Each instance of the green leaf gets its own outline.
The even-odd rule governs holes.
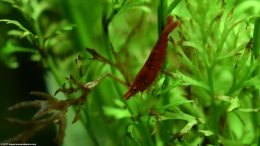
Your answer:
[[[214,133],[212,131],[208,130],[199,130],[200,133],[207,137],[210,136],[214,135]]]
[[[159,116],[159,120],[161,121],[168,120],[183,120],[189,122],[196,120],[196,118],[190,115],[180,112],[172,113],[174,112],[167,112],[163,113],[163,114]]]
[[[182,1],[180,0],[176,0],[172,1],[172,2],[168,7],[168,11],[167,9],[168,13],[168,14],[172,12],[174,9],[179,3],[180,2]]]
[[[145,3],[141,0],[131,0],[133,1],[128,1],[122,6],[120,7],[122,8],[116,8],[120,10],[119,11],[117,14],[119,14],[130,9],[134,8],[142,10],[144,12],[149,13],[151,12],[151,8],[143,4]]]
[[[62,26],[58,29],[57,29],[55,33],[58,35],[68,31],[71,31],[74,27],[75,29],[75,25],[71,24],[65,24]]]
[[[242,112],[259,112],[260,110],[260,108],[254,108],[256,109],[252,108],[239,108],[238,110]]]
[[[14,69],[18,67],[19,66],[19,62],[18,62],[16,57],[14,56],[8,56],[8,59],[7,57],[5,58],[1,56],[1,59],[5,64],[6,65],[10,68],[13,68]]]
[[[31,32],[27,29],[19,22],[15,20],[5,19],[0,19],[0,22],[5,22],[7,24],[12,24],[16,26],[20,29],[24,31],[25,32],[27,32],[31,34],[33,33]]]
[[[144,5],[140,5],[140,6],[131,7],[134,8],[141,10],[146,13],[151,13],[152,11],[149,7]]]
[[[16,57],[11,54],[14,52],[15,52],[14,49],[13,45],[10,41],[8,42],[7,42],[5,46],[2,49],[1,47],[0,54],[0,58],[8,67],[13,68],[17,68],[19,66],[19,62],[18,64]]]
[[[31,1],[31,6],[33,9],[33,13],[31,14],[33,19],[37,21],[42,13],[51,6],[49,4],[47,1],[40,1],[40,2],[36,0],[32,0],[34,1]]]
[[[260,8],[259,10],[260,4],[260,2],[257,0],[249,0],[247,1],[241,1],[241,3],[237,6],[236,7],[235,15],[238,16],[246,16],[250,15],[259,14]]]
[[[115,118],[116,119],[130,118],[131,116],[130,112],[128,111],[130,110],[117,108],[116,107],[104,106],[103,109],[105,113],[107,116],[111,116]]]
[[[121,108],[124,108],[125,107],[125,103],[121,100],[117,99],[114,100],[115,105]]]
[[[232,110],[236,109],[240,107],[240,103],[238,102],[240,102],[238,97],[231,98],[230,96],[217,96],[217,99],[230,103],[230,104],[227,110],[229,112],[234,111]]]
[[[208,86],[207,86],[201,82],[195,80],[187,76],[180,72],[178,72],[174,75],[176,75],[176,77],[182,80],[184,85],[191,85],[199,87],[201,87],[208,90]]]
[[[18,9],[21,10],[20,5],[21,5],[21,1],[13,0],[1,0],[4,2],[8,3],[13,7]]]
[[[234,99],[233,97],[230,101],[230,105],[231,104],[228,108],[227,111],[230,111],[228,112],[235,110],[233,109],[238,109],[236,108],[240,107],[239,99],[236,97]]]
[[[193,101],[192,100],[188,100],[183,98],[184,99],[180,99],[173,101],[175,102],[164,106],[163,108],[166,109],[170,108],[184,104],[188,103],[192,103]]]
[[[24,38],[25,36],[31,43],[33,40],[34,34],[26,28],[19,22],[15,20],[5,19],[0,19],[0,22],[5,22],[7,24],[11,24],[16,26],[21,30],[11,30],[7,33],[10,35],[15,36],[20,38]]]
[[[17,45],[11,41],[8,41],[5,46],[5,48],[4,46],[1,50],[1,54],[3,55],[7,55],[8,56],[14,53],[20,52],[29,53],[38,53],[38,51],[36,51],[36,50],[32,48],[28,48],[22,47]]]
[[[14,56],[14,53],[22,52],[27,53],[37,54],[39,52],[31,48],[27,48],[18,46],[13,42],[12,41],[8,41],[3,48],[0,49],[0,57],[3,62],[5,62],[5,64],[11,68],[17,68],[19,64],[17,61],[16,56]]]
[[[19,37],[20,39],[23,38],[24,38],[31,35],[30,34],[28,31],[14,30],[10,30],[9,32],[8,30],[8,35],[16,37]]]
[[[175,136],[172,137],[182,137],[186,134],[189,133],[194,125],[198,124],[198,121],[196,120],[191,120],[193,121],[189,121],[180,131],[173,135]]]
[[[174,88],[180,85],[181,85],[182,80],[177,80],[172,84],[170,85],[163,89],[164,90],[159,91],[159,94],[162,95],[170,91]]]
[[[181,135],[183,135],[189,132],[193,126],[197,124],[198,123],[197,120],[191,120],[193,121],[189,121],[186,125],[180,132]]]

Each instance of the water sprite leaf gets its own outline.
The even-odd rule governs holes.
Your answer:
[[[16,29],[8,31],[8,35],[16,37],[23,38],[23,31],[19,30],[14,30]]]
[[[240,107],[240,102],[238,97],[231,98],[230,96],[226,96],[222,95],[224,96],[217,96],[217,99],[230,103],[230,104],[227,110],[229,112],[234,111],[232,110],[236,109]]]
[[[46,1],[42,1],[38,2],[37,0],[33,0],[32,2],[31,0],[31,5],[33,9],[32,17],[34,20],[38,20],[38,19],[43,12],[50,7],[49,3]]]
[[[150,7],[149,7],[145,5],[144,6],[144,1],[140,0],[131,0],[133,1],[128,1],[124,4],[123,5],[118,13],[119,14],[130,9],[135,8],[142,10],[144,12],[150,13],[151,11]]]
[[[222,96],[218,96],[216,97],[219,101],[220,100],[228,102],[230,100],[230,96],[226,96],[224,95]]]
[[[5,46],[0,49],[0,57],[5,64],[11,68],[17,68],[19,64],[18,63],[16,57],[15,58],[14,53],[20,52],[36,54],[38,53],[37,51],[31,48],[27,48],[19,46],[18,46],[14,43],[12,41],[8,41],[5,45]]]
[[[256,109],[252,108],[239,108],[238,110],[241,112],[259,112],[260,110],[260,108],[254,108]]]
[[[148,6],[142,5],[133,7],[134,8],[142,10],[142,11],[147,13],[151,13],[151,10]]]
[[[33,33],[31,32],[27,29],[19,22],[15,20],[7,19],[0,19],[0,22],[5,22],[7,24],[12,24],[16,26],[20,29],[24,31],[25,32],[29,32],[31,34]]]
[[[116,106],[123,108],[125,107],[125,104],[122,100],[116,99],[115,98],[114,102]]]
[[[7,33],[10,35],[22,38],[27,37],[27,38],[31,43],[33,40],[33,38],[34,34],[26,28],[19,22],[15,20],[5,19],[0,19],[0,22],[5,22],[7,24],[11,24],[17,26],[20,30],[21,31],[17,30],[11,30]]]
[[[182,137],[187,134],[187,133],[191,131],[192,127],[196,125],[197,123],[198,125],[198,121],[197,120],[193,120],[191,121],[190,121],[178,132],[173,135],[173,138]]]
[[[159,91],[159,94],[162,95],[169,92],[174,88],[180,85],[181,85],[182,81],[183,80],[178,79],[180,80],[177,80],[172,84],[163,89],[164,90]]]
[[[74,27],[75,29],[75,25],[73,24],[66,24],[62,25],[61,27],[58,27],[60,28],[56,30],[55,34],[57,34],[58,35],[68,31],[71,31]]]
[[[208,87],[204,84],[201,82],[195,80],[187,76],[180,72],[178,72],[175,74],[177,78],[180,78],[183,82],[184,85],[191,85],[199,87],[201,87],[208,90]]]
[[[30,34],[28,31],[24,31],[18,30],[13,29],[13,30],[8,31],[8,35],[16,37],[20,37],[18,38],[22,39],[20,38],[24,38],[31,35]]]
[[[174,103],[169,104],[164,106],[163,109],[167,109],[172,108],[176,106],[177,106],[188,103],[192,103],[194,101],[190,100],[188,100],[183,98],[181,99],[175,100]]]
[[[231,98],[230,103],[230,105],[227,110],[229,112],[234,110],[235,109],[239,108],[240,106],[239,100],[238,97],[234,97],[236,98]]]
[[[37,62],[41,60],[42,58],[41,54],[37,53],[35,53],[31,55],[30,60],[34,62]]]
[[[143,137],[142,136],[142,134],[140,133],[136,124],[129,124],[127,128],[127,132],[132,140],[137,144],[139,140],[139,138]]]
[[[199,130],[199,134],[200,133],[205,136],[207,136],[205,137],[211,136],[215,134],[211,131],[209,130]]]
[[[240,86],[253,86],[257,89],[260,89],[260,76],[257,75],[257,76],[249,78],[251,74],[255,74],[253,72],[249,72],[251,73],[248,73],[246,80],[245,78],[244,81]],[[251,69],[254,67],[249,68]]]
[[[190,115],[186,114],[182,112],[174,112],[176,113],[170,112],[165,112],[159,116],[159,121],[170,120],[183,120],[189,122],[191,122],[195,120],[196,122],[196,118]]]
[[[1,0],[4,2],[8,3],[13,7],[17,9],[21,10],[20,6],[21,4],[20,0],[19,2],[16,0]]]
[[[193,121],[189,121],[186,125],[180,132],[181,135],[183,135],[189,132],[193,126],[197,124],[199,122],[196,120],[191,120]]]
[[[17,9],[23,13],[23,15],[28,16],[30,16],[33,20],[37,21],[40,16],[46,9],[50,8],[50,4],[46,1],[28,0],[30,1],[26,0],[3,0],[6,2],[10,4],[11,4],[11,6]]]
[[[2,0],[2,1],[8,3],[13,4],[17,1],[13,0]]]
[[[259,14],[260,10],[259,8],[260,6],[260,2],[257,0],[251,0],[249,1],[244,1],[242,2],[236,7],[235,12],[235,16],[240,16],[240,17],[242,16],[247,17],[248,15]]]
[[[8,41],[4,47],[2,48],[0,52],[1,52],[1,55],[6,55],[8,56],[13,54],[14,53],[20,52],[29,53],[37,53],[39,52],[32,48],[27,48],[19,46],[18,46],[14,43],[12,41]]]
[[[13,68],[14,69],[18,67],[19,65],[19,64],[16,57],[14,56],[4,56],[4,58],[2,54],[0,54],[0,57],[1,59],[5,64],[6,65],[10,68]]]
[[[120,119],[127,118],[131,117],[131,115],[129,111],[130,110],[118,108],[109,106],[104,106],[103,109],[105,113],[107,116],[111,116],[115,118],[116,119]]]
[[[172,1],[172,2],[169,6],[167,12],[170,13],[172,12],[170,11],[173,11],[175,7],[179,4],[180,1],[181,3],[181,0],[176,0]]]
[[[9,42],[11,41],[7,42],[5,46],[2,49],[1,47],[0,53],[0,57],[1,59],[8,67],[13,68],[17,68],[19,65],[15,56],[12,55],[12,54],[14,51],[15,50],[11,42]]]

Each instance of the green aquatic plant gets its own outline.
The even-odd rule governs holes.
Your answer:
[[[27,101],[10,106],[10,110],[27,107],[35,106],[39,108],[31,119],[27,121],[8,117],[8,121],[14,123],[31,127],[10,139],[13,142],[26,142],[34,135],[48,126],[54,124],[58,128],[56,138],[58,144],[71,145],[158,145],[257,145],[259,141],[260,102],[259,91],[260,87],[259,62],[259,25],[260,3],[256,0],[157,0],[90,0],[86,1],[72,0],[65,1],[55,0],[3,0],[3,4],[13,7],[22,19],[5,18],[0,20],[1,25],[10,25],[4,36],[6,43],[1,44],[0,58],[6,65],[15,68],[20,66],[16,54],[27,53],[32,61],[40,63],[45,72],[45,77],[48,93],[38,92],[31,92],[36,96],[42,97],[45,99],[34,101]],[[158,76],[151,86],[142,93],[138,93],[126,101],[123,96],[139,70],[143,65],[164,27],[169,15],[173,16],[179,24],[175,31],[170,33],[165,62]]]

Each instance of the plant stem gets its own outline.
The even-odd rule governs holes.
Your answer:
[[[157,15],[158,21],[157,19],[158,25],[158,36],[160,36],[160,34],[164,27],[166,18],[167,16],[167,0],[159,0],[158,11],[157,10]]]
[[[63,79],[60,78],[60,74],[55,65],[53,62],[53,59],[49,57],[48,56],[45,60],[45,61],[48,66],[48,67],[56,80],[59,86],[62,86],[63,84]]]
[[[40,25],[38,21],[35,21],[34,26],[36,33],[38,37],[38,44],[39,48],[44,48],[44,40],[43,35],[41,30]]]

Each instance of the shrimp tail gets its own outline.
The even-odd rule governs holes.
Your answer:
[[[173,21],[173,16],[168,16],[165,28],[162,30],[164,31],[162,31],[160,36],[167,36],[168,38],[168,34],[176,28],[179,24],[179,22],[175,21]]]

